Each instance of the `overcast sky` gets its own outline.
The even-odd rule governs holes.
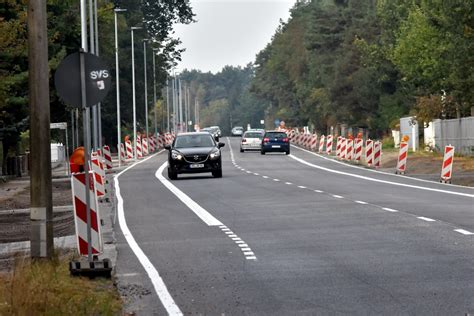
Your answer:
[[[220,71],[224,65],[244,65],[255,60],[255,55],[269,43],[281,19],[285,21],[289,18],[289,10],[295,2],[294,0],[190,0],[197,22],[189,25],[179,25],[175,26],[176,36],[182,40],[182,47],[187,49],[182,56],[182,61],[178,66],[178,71],[185,69],[198,69],[204,72],[210,71],[214,73]]]

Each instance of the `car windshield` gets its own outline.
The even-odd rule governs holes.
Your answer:
[[[266,137],[273,138],[286,138],[287,136],[287,134],[282,132],[273,132],[272,133],[268,133],[264,136]]]
[[[212,132],[217,132],[218,130],[219,129],[215,127],[211,127],[209,130]]]
[[[262,138],[263,136],[263,134],[258,132],[248,132],[244,134],[244,137],[247,138]]]
[[[198,134],[200,135],[178,135],[175,141],[175,148],[201,147],[211,147],[215,145],[215,144],[211,136],[203,134]]]

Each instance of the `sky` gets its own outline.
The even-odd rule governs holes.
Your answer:
[[[182,59],[177,68],[177,72],[186,69],[196,69],[206,72],[219,72],[225,65],[242,66],[254,61],[256,54],[270,42],[281,19],[286,22],[289,17],[289,10],[296,0],[190,0],[197,22],[189,25],[176,25],[175,30],[175,36],[180,38],[182,42],[181,47],[187,49],[182,55]]]

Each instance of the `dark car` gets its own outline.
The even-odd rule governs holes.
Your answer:
[[[211,172],[214,177],[218,178],[222,177],[221,148],[225,146],[225,144],[216,142],[212,135],[207,132],[194,132],[190,133],[182,133],[177,135],[171,146],[165,146],[165,148],[169,150],[168,163],[168,177],[173,180],[177,178],[178,174],[185,173],[198,173]]]
[[[267,131],[264,135],[261,145],[261,154],[263,155],[267,152],[285,152],[287,155],[290,154],[290,142],[288,137],[285,132],[277,131]]]

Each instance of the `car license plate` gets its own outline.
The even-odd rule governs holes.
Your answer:
[[[280,145],[272,145],[272,148],[280,148]]]
[[[197,168],[204,168],[204,164],[192,164],[191,163],[190,168],[194,168],[192,169]]]

